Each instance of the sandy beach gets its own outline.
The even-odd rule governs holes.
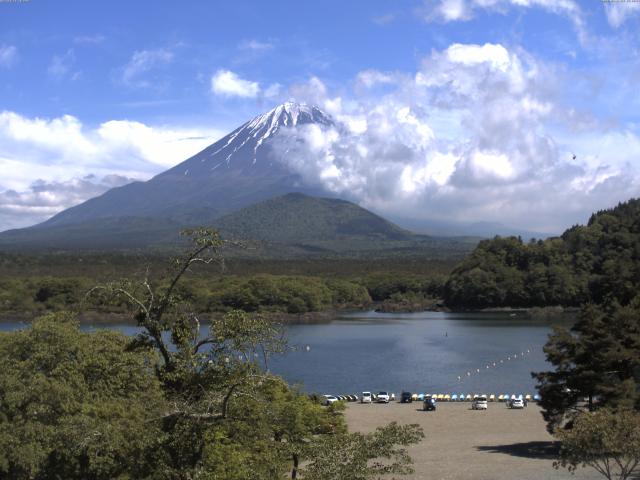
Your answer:
[[[470,403],[439,403],[435,412],[422,412],[420,402],[405,404],[394,402],[387,404],[348,404],[345,415],[350,431],[369,432],[380,426],[393,421],[403,424],[416,423],[423,427],[426,437],[421,443],[409,449],[414,462],[415,474],[402,478],[438,480],[470,479],[479,480],[511,479],[530,480],[571,479],[577,480],[602,478],[593,469],[579,469],[574,476],[565,469],[556,470],[552,467],[556,449],[551,436],[547,432],[538,406],[532,404],[521,410],[510,410],[502,403],[489,403],[488,411],[473,411]]]

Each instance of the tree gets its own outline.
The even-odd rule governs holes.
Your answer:
[[[559,429],[557,435],[562,442],[560,454],[560,460],[556,463],[556,467],[564,467],[573,472],[580,466],[589,466],[593,468],[606,478],[610,480],[615,479],[624,480],[630,478],[639,472],[640,458],[640,415],[636,412],[626,410],[614,412],[605,408],[594,413],[586,413],[579,416],[570,429]]]
[[[412,461],[405,447],[417,443],[424,438],[424,433],[418,425],[399,425],[395,422],[379,428],[374,432],[369,434],[356,433],[327,436],[319,440],[314,446],[317,450],[317,454],[310,459],[310,464],[303,469],[303,479],[308,480],[322,480],[330,478],[338,480],[363,480],[378,478],[383,475],[396,474],[404,475],[413,473],[411,466]]]
[[[130,339],[115,331],[82,333],[77,322],[69,314],[53,314],[35,320],[31,328],[0,334],[0,478],[23,479],[39,479],[52,478],[81,479],[146,478],[156,470],[153,453],[164,437],[156,419],[166,407],[160,384],[150,369],[157,361],[155,352],[145,349],[125,351]]]
[[[590,305],[583,307],[577,322],[571,329],[556,328],[544,348],[548,361],[556,368],[552,371],[531,374],[539,381],[538,389],[542,398],[543,415],[551,433],[556,428],[572,422],[575,417],[585,411],[592,411],[599,405],[631,408],[640,406],[640,395],[638,389],[640,382],[640,306],[636,303],[625,307],[616,304],[600,307]]]
[[[376,435],[363,437],[358,434],[347,434],[343,419],[336,407],[325,409],[291,388],[282,380],[268,373],[268,362],[271,354],[284,352],[286,345],[280,328],[262,317],[237,310],[211,320],[208,326],[203,325],[179,292],[179,285],[194,265],[221,262],[219,250],[223,243],[214,230],[198,229],[184,232],[192,241],[192,249],[174,261],[168,279],[158,282],[145,278],[138,283],[128,281],[96,287],[91,293],[126,301],[142,331],[130,345],[130,349],[154,349],[161,359],[155,366],[155,374],[163,389],[167,408],[157,417],[162,433],[157,455],[157,470],[165,479],[189,479],[196,478],[236,480],[247,478],[268,480],[280,477],[287,471],[296,479],[302,460],[318,466],[337,445],[331,438],[359,447],[357,458],[348,458],[350,471],[359,472],[357,477],[343,476],[338,478],[370,478],[377,472],[404,472],[409,459],[404,450],[396,447],[418,441],[423,432],[417,427],[406,428],[392,426]],[[394,458],[393,469],[369,467],[361,458],[372,459],[379,455]]]

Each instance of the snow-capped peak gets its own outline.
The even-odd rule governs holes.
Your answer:
[[[334,124],[331,118],[316,106],[310,106],[304,103],[286,102],[269,111],[256,117],[245,125],[251,132],[254,137],[256,132],[260,132],[261,136],[266,139],[271,136],[281,127],[293,127],[299,124],[312,123],[319,123],[325,125],[330,125]]]
[[[213,151],[207,156],[214,157],[224,154],[224,160],[228,165],[235,153],[248,147],[253,149],[252,156],[255,165],[257,151],[265,141],[272,137],[282,128],[290,128],[305,124],[319,124],[325,126],[333,126],[334,122],[331,117],[315,106],[310,106],[304,103],[286,102],[269,111],[254,118],[212,146]],[[214,168],[219,167],[217,163]]]

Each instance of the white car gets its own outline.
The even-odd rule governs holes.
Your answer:
[[[509,403],[509,408],[514,409],[523,409],[524,407],[524,403],[522,398],[514,398],[516,399],[512,399]]]
[[[361,403],[372,403],[373,399],[371,392],[362,392],[361,401]]]
[[[472,407],[473,410],[487,410],[488,407],[487,398],[486,396],[478,396],[473,400]]]
[[[339,401],[339,400],[336,396],[332,395],[323,395],[324,398],[323,405],[327,406],[331,404]]]
[[[380,391],[377,395],[377,402],[380,403],[389,403],[390,400],[390,396],[388,392],[384,391]]]

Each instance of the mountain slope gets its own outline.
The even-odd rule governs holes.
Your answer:
[[[478,240],[467,238],[430,237],[412,233],[353,203],[339,199],[311,197],[300,193],[292,193],[254,204],[215,220],[214,225],[226,239],[248,241],[246,249],[235,251],[240,255],[255,255],[266,257],[361,257],[368,259],[393,256],[448,257],[466,255],[475,245]]]
[[[290,173],[282,163],[278,162],[271,144],[273,138],[280,130],[312,123],[325,126],[333,125],[333,120],[318,108],[289,102],[256,117],[189,159],[145,182],[136,182],[110,190],[104,194],[62,212],[43,223],[41,228],[82,222],[101,218],[142,217],[173,219],[180,222],[182,217],[191,215],[195,212],[210,219],[264,199],[294,191],[302,191],[313,194],[318,192],[303,186],[297,175]]]
[[[263,258],[355,257],[376,258],[383,256],[425,256],[441,258],[466,254],[475,246],[475,240],[431,237],[414,234],[350,202],[338,199],[317,198],[298,193],[291,193],[256,203],[210,222],[194,213],[182,222],[160,218],[142,217],[129,217],[94,219],[76,223],[9,231],[0,235],[0,250],[13,251],[37,250],[64,251],[90,250],[95,251],[151,249],[159,251],[173,249],[181,243],[180,230],[186,227],[208,225],[218,229],[224,239],[242,241],[243,247],[228,246],[226,256],[258,257]]]
[[[223,217],[215,221],[214,225],[228,238],[246,239],[285,243],[328,241],[336,241],[349,238],[368,238],[372,240],[412,240],[415,235],[370,212],[350,202],[338,199],[317,198],[297,193],[292,193],[260,202]]]

